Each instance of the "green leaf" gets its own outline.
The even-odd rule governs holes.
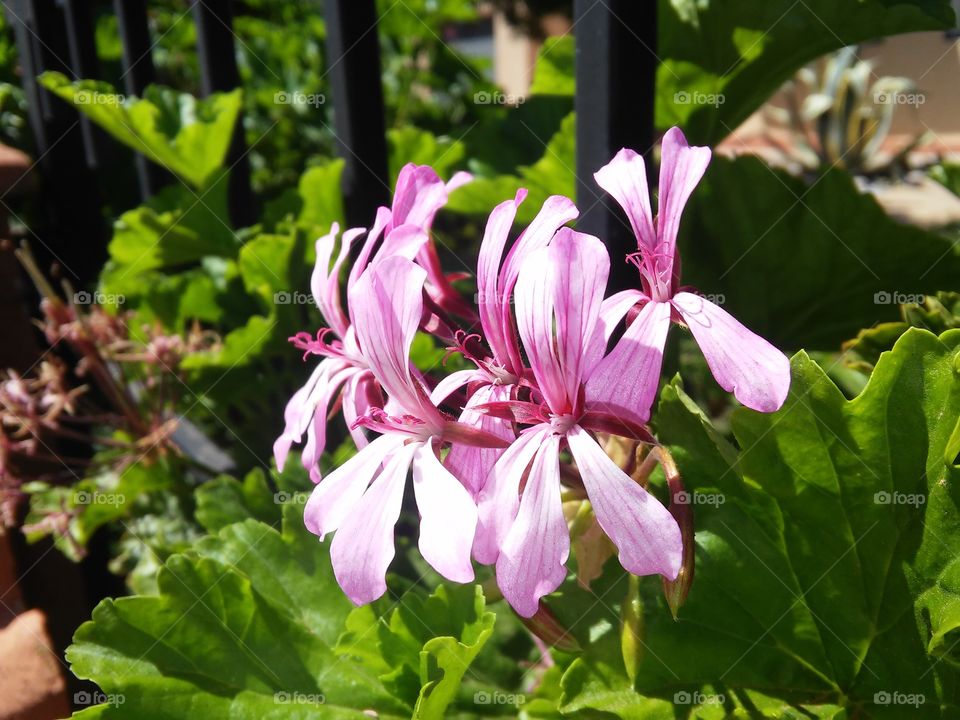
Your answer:
[[[534,75],[530,90],[531,94],[538,95],[574,96],[575,58],[575,44],[572,34],[563,36],[547,38],[539,49],[534,71]]]
[[[246,323],[224,336],[222,346],[215,350],[197,352],[185,357],[180,366],[186,370],[197,371],[212,368],[230,370],[237,367],[249,365],[257,360],[262,350],[275,340],[277,322],[274,316],[252,315]]]
[[[227,221],[226,193],[227,183],[225,177],[200,197],[183,186],[169,186],[145,204],[122,214],[114,223],[114,234],[108,246],[111,264],[105,274],[110,287],[116,291],[128,290],[137,294],[140,274],[156,268],[171,268],[197,262],[205,256],[236,257],[240,244]]]
[[[444,718],[446,709],[454,702],[465,674],[493,632],[495,614],[485,611],[485,602],[480,586],[452,586],[442,585],[428,598],[407,594],[388,616],[381,617],[369,606],[356,609],[347,620],[347,632],[340,640],[337,651],[363,663],[400,697],[415,705],[413,717],[428,720]]]
[[[302,250],[297,254],[297,241],[295,235],[274,235],[260,234],[245,243],[241,249],[238,258],[238,268],[246,290],[251,294],[257,295],[263,300],[265,309],[272,310],[275,304],[290,304],[295,299],[305,299],[309,296],[300,292],[294,297],[290,292],[294,287],[293,277],[296,273],[295,261],[300,260],[301,270],[305,267]]]
[[[960,326],[960,293],[952,292],[940,292],[933,296],[924,297],[921,302],[903,304],[899,306],[903,321],[883,323],[861,331],[856,337],[844,344],[844,350],[856,359],[847,361],[859,367],[872,368],[878,360],[880,353],[891,349],[897,340],[911,327],[918,327],[939,334]],[[897,300],[891,295],[892,302]]]
[[[789,398],[781,411],[766,416],[743,408],[734,414],[733,427],[741,452],[721,438],[676,382],[664,388],[657,417],[659,438],[671,448],[696,507],[697,579],[676,623],[657,592],[647,600],[645,656],[633,688],[623,670],[590,655],[574,661],[564,678],[565,710],[590,707],[626,717],[648,717],[642,708],[651,696],[671,700],[677,691],[740,695],[751,690],[793,708],[816,704],[818,715],[835,716],[841,708],[854,717],[883,718],[957,716],[957,639],[960,602],[956,560],[960,553],[960,524],[956,432],[960,418],[960,330],[939,337],[912,328],[881,358],[863,394],[848,402],[816,364],[800,353],[792,360],[793,382]]]
[[[960,255],[947,239],[891,220],[870,196],[859,193],[848,175],[840,170],[830,170],[811,184],[768,167],[755,157],[734,159],[715,158],[704,180],[693,195],[681,225],[682,280],[709,295],[722,296],[726,309],[752,330],[781,347],[834,350],[844,340],[880,320],[897,318],[897,306],[886,299],[897,294],[930,293],[954,285],[960,273]]]
[[[926,30],[948,30],[954,26],[954,15],[949,0],[759,0],[743,0],[733,3],[710,0],[659,0],[658,56],[663,59],[657,70],[657,124],[661,129],[680,124],[693,144],[714,144],[731,132],[804,65],[825,54],[841,47],[889,35]]]
[[[89,80],[71,81],[59,72],[47,72],[40,76],[41,85],[71,104],[119,141],[170,171],[195,189],[204,189],[222,167],[233,133],[241,103],[241,90],[211,96],[202,100],[158,86],[147,87],[143,98],[126,98],[107,83]]]
[[[331,648],[352,606],[335,584],[326,547],[304,530],[296,509],[289,508],[282,532],[252,520],[232,525],[201,541],[191,553],[170,557],[158,576],[159,595],[105,600],[94,610],[93,620],[80,627],[66,655],[76,676],[96,681],[105,694],[121,701],[87,709],[76,716],[157,720],[189,718],[364,718],[369,709],[386,718],[410,717],[411,708],[390,695],[374,676],[351,660],[335,655]]]
[[[408,163],[432,166],[441,177],[448,180],[463,163],[465,155],[465,147],[461,142],[445,137],[438,137],[431,133],[411,126],[388,130],[389,162],[391,185],[395,185],[400,169]]]
[[[251,518],[270,524],[276,524],[280,519],[280,493],[274,494],[267,483],[263,470],[256,468],[246,475],[242,481],[226,475],[222,475],[201,485],[196,491],[196,519],[208,532],[215,533],[228,526]]]
[[[265,208],[264,222],[267,227],[273,227],[286,217],[292,217],[297,225],[306,229],[315,237],[329,232],[332,223],[337,222],[343,227],[345,222],[341,186],[341,179],[344,163],[343,159],[333,159],[308,169],[301,176],[296,190],[288,190]]]
[[[529,223],[539,210],[543,202],[551,195],[561,194],[571,197],[575,196],[574,115],[570,114],[563,121],[560,128],[549,142],[541,159],[530,166],[521,166],[518,170],[518,175],[503,175],[491,178],[478,178],[452,192],[447,208],[454,211],[475,215],[487,215],[493,207],[505,200],[512,199],[520,187],[527,188],[529,194],[517,213],[517,223]]]

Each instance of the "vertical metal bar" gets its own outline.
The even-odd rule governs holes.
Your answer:
[[[202,92],[207,95],[217,92],[228,91],[240,86],[240,78],[236,58],[235,38],[232,28],[232,6],[230,0],[199,0],[192,6],[197,32],[197,44],[201,73]],[[247,157],[242,115],[238,119],[227,158],[227,165],[230,169],[228,194],[231,220],[235,228],[253,224],[256,220],[255,198],[252,191],[250,165]]]
[[[107,256],[100,197],[95,177],[87,165],[78,113],[66,103],[40,87],[36,80],[37,75],[46,71],[55,70],[74,77],[67,59],[69,54],[64,13],[54,0],[9,0],[8,15],[13,26],[23,70],[23,86],[28,99],[28,111],[35,138],[39,169],[44,181],[39,225],[32,230],[42,245],[35,250],[47,261],[57,261],[62,264],[65,275],[75,282],[85,282],[95,278]]]
[[[576,139],[577,201],[582,213],[577,223],[578,229],[599,236],[607,245],[612,257],[610,292],[636,285],[636,276],[623,260],[623,255],[636,249],[633,235],[619,207],[602,192],[593,179],[593,173],[609,161],[620,148],[629,147],[644,154],[649,174],[653,167],[651,153],[655,139],[654,114],[657,32],[657,1],[651,0],[574,0],[576,47]]]
[[[142,96],[144,89],[156,81],[156,73],[151,54],[152,46],[145,0],[114,0],[114,11],[118,21],[118,27],[122,45],[122,59],[124,91],[129,95]],[[137,152],[135,159],[141,199],[146,201],[172,180],[171,176],[163,169]]]
[[[91,2],[87,0],[63,0],[62,5],[65,17],[67,38],[71,65],[74,75],[80,79],[96,79],[99,75],[98,59],[96,53],[95,33]],[[106,134],[84,115],[80,119],[86,152],[87,163],[92,168],[97,168],[102,162],[108,147]]]
[[[367,226],[372,222],[378,206],[388,204],[390,195],[385,124],[385,113],[381,77],[380,50],[377,29],[376,0],[328,0],[326,5],[327,59],[333,102],[335,132],[339,153],[345,162],[342,183],[347,226]]]

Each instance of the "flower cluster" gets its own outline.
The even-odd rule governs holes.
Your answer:
[[[310,289],[328,326],[313,336],[303,332],[291,340],[306,354],[323,358],[285,409],[285,428],[273,447],[281,470],[292,444],[303,442],[302,460],[316,485],[303,513],[307,528],[322,538],[335,531],[330,555],[338,582],[355,604],[370,602],[384,593],[408,470],[419,512],[419,549],[426,561],[445,578],[462,583],[474,579],[473,561],[495,566],[498,585],[511,606],[524,618],[536,614],[540,598],[556,589],[564,579],[571,540],[560,497],[565,485],[586,494],[600,528],[616,547],[622,567],[636,575],[659,574],[672,581],[682,569],[684,536],[674,515],[605,452],[597,437],[620,436],[652,445],[655,441],[646,427],[657,390],[665,340],[671,321],[689,327],[718,383],[746,406],[768,413],[782,406],[789,387],[789,363],[783,354],[710,302],[680,285],[676,237],[682,209],[709,164],[710,149],[688,146],[680,130],[672,129],[663,139],[658,214],[653,218],[642,156],[625,149],[595,175],[598,184],[620,202],[635,232],[639,248],[627,258],[639,268],[640,288],[604,297],[611,261],[602,240],[566,227],[579,213],[571,199],[553,195],[508,249],[508,239],[525,190],[494,208],[486,225],[476,271],[476,309],[467,304],[440,269],[430,227],[453,185],[469,180],[461,175],[446,185],[430,167],[407,165],[400,174],[392,208],[380,208],[372,229],[346,230],[335,253],[339,228],[317,241],[317,262]],[[437,381],[412,366],[409,349],[418,330],[433,333],[473,365]],[[359,452],[324,478],[318,468],[332,408],[341,408]],[[346,282],[346,304],[341,299],[340,275],[353,244],[367,233]]]

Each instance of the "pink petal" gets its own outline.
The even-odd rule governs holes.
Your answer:
[[[446,183],[446,189],[448,193],[452,192],[456,189],[470,182],[474,179],[471,173],[464,171],[459,171]]]
[[[624,148],[619,151],[609,163],[593,175],[599,186],[615,198],[623,209],[631,225],[640,250],[649,253],[655,252],[657,245],[657,236],[654,228],[644,158],[631,149]]]
[[[422,294],[426,274],[423,269],[403,258],[391,257],[379,262],[360,278],[350,292],[350,302],[356,334],[363,353],[374,375],[390,397],[402,407],[405,412],[428,422],[441,423],[442,419],[434,406],[430,403],[425,391],[411,374],[409,358],[410,349],[422,315],[423,301]]]
[[[680,219],[684,208],[691,194],[701,179],[711,159],[711,150],[707,147],[689,147],[680,128],[674,127],[667,131],[662,139],[660,175],[658,193],[658,205],[657,230],[659,239],[658,250],[661,256],[673,258],[676,252],[675,248]]]
[[[346,333],[348,321],[342,309],[340,299],[340,269],[349,255],[350,248],[355,239],[366,232],[364,228],[354,228],[344,232],[339,253],[331,268],[330,263],[334,245],[339,229],[338,223],[332,223],[331,232],[316,241],[316,260],[311,279],[311,290],[316,303],[326,323],[342,338]]]
[[[419,448],[419,443],[411,443],[401,447],[394,452],[382,471],[351,510],[335,534],[330,550],[331,560],[338,583],[350,600],[359,606],[381,597],[386,590],[385,573],[394,556],[394,528],[400,513],[406,475],[415,452]],[[375,446],[371,443],[366,452]]]
[[[303,386],[297,390],[286,405],[284,413],[285,428],[274,444],[274,455],[278,470],[282,472],[291,444],[301,442],[303,434],[311,427],[311,422],[318,413],[322,418],[319,428],[321,444],[325,435],[325,420],[330,399],[341,383],[347,379],[351,369],[348,364],[340,360],[324,359],[319,363]]]
[[[567,433],[567,439],[600,526],[618,549],[620,562],[627,571],[637,575],[660,574],[672,581],[679,572],[682,560],[682,540],[679,526],[668,510],[621,470],[606,454],[589,434],[577,425]]]
[[[435,388],[431,391],[430,396],[431,401],[436,405],[440,405],[452,394],[472,381],[483,379],[483,376],[475,369],[468,369],[466,370],[456,371],[446,376],[438,382]]]
[[[644,306],[611,352],[596,365],[586,384],[585,397],[588,408],[623,416],[632,422],[640,424],[647,422],[658,387],[664,346],[670,325],[670,304],[651,301]]]
[[[321,538],[340,527],[360,499],[384,460],[401,447],[404,438],[396,435],[382,435],[373,440],[370,444],[349,459],[317,484],[307,502],[304,512],[304,523],[308,530]]]
[[[790,364],[785,355],[764,339],[754,334],[721,308],[699,296],[682,291],[673,298],[672,303],[682,316],[700,347],[717,382],[746,406],[762,412],[774,412],[782,406],[788,393],[790,384]]]
[[[614,331],[622,320],[638,302],[650,300],[643,292],[633,289],[629,289],[614,294],[604,300],[601,306],[599,323],[595,333],[596,337],[588,343],[587,354],[583,365],[589,369],[589,373],[583,378],[585,382],[605,353],[607,345]]]
[[[375,245],[386,228],[391,225],[392,213],[388,208],[379,207],[377,213],[373,227],[369,232],[365,241],[350,271],[348,279],[348,297],[358,279],[367,268],[370,259],[373,254]]]
[[[527,193],[526,189],[520,189],[513,200],[506,201],[498,205],[491,213],[488,219],[478,256],[477,277],[477,305],[484,335],[498,361],[504,363],[508,362],[512,356],[508,343],[512,333],[512,324],[504,328],[503,305],[509,303],[509,299],[502,296],[499,284],[500,264],[507,239],[519,206],[525,198]]]
[[[376,397],[380,394],[373,375],[367,371],[360,371],[350,377],[344,386],[342,397],[342,411],[344,419],[358,449],[361,449],[367,445],[368,441],[363,429],[355,426],[357,419],[366,414],[371,407],[381,407],[383,402],[382,397]]]
[[[618,324],[637,303],[649,301],[649,297],[641,291],[633,289],[628,289],[612,295],[605,299],[601,307],[600,320],[603,331],[604,342],[609,340]]]
[[[497,583],[504,596],[517,613],[524,617],[531,617],[537,612],[540,598],[556,589],[566,577],[565,563],[569,554],[569,535],[561,504],[559,461],[560,436],[552,435],[545,439],[535,455],[521,501],[518,514],[505,539],[496,564]]]
[[[412,224],[425,229],[429,228],[437,211],[447,202],[447,186],[430,166],[419,166],[409,162],[401,170],[398,177],[392,205],[393,222],[395,226],[402,224]]]
[[[453,445],[446,457],[444,463],[448,470],[463,483],[475,496],[481,490],[488,475],[496,462],[504,454],[504,449],[472,447],[459,443]],[[510,398],[512,386],[485,385],[477,389],[470,398],[459,418],[459,422],[473,426],[507,441],[513,440],[515,436],[511,423],[470,409],[484,403],[494,401],[504,401]]]
[[[421,249],[428,241],[428,237],[421,227],[411,224],[405,224],[394,228],[386,236],[369,267],[375,267],[384,260],[390,257],[401,257],[411,261],[415,258]]]
[[[600,340],[594,337],[609,269],[609,258],[603,244],[594,237],[562,227],[549,246],[528,256],[516,287],[516,308],[518,327],[533,372],[539,387],[551,409],[558,414],[572,412],[577,401],[581,381],[588,373],[587,362],[594,361],[599,354],[594,348]]]
[[[490,472],[478,497],[479,520],[473,550],[474,556],[480,563],[489,564],[495,563],[502,544],[516,516],[519,505],[519,489],[521,480],[538,448],[545,437],[554,432],[549,425],[539,425],[524,431],[503,454]]]
[[[319,461],[326,447],[326,433],[330,403],[340,386],[358,371],[353,367],[349,366],[330,376],[324,387],[315,400],[313,418],[307,429],[307,441],[304,446],[301,457],[302,466],[308,470],[313,482],[318,482],[321,476],[319,466]]]
[[[555,269],[548,248],[543,248],[529,255],[525,267],[530,270],[521,274],[516,286],[516,315],[518,330],[538,387],[553,412],[561,413],[569,410],[570,403],[566,393],[566,384],[555,349],[553,333],[554,326],[553,298]]]
[[[597,357],[594,347],[604,345],[594,335],[599,318],[609,272],[609,256],[605,246],[598,238],[561,227],[548,249],[552,257],[553,277],[553,298],[558,356],[566,385],[566,394],[572,405],[577,397],[581,383],[592,368],[586,364]]]
[[[413,459],[413,475],[415,496],[420,514],[419,548],[424,559],[444,577],[455,582],[465,583],[473,580],[474,574],[471,562],[471,552],[477,521],[477,509],[470,494],[458,480],[439,461],[435,455],[431,440],[420,445]]]
[[[513,370],[519,372],[523,365],[513,332],[512,308],[510,302],[510,297],[518,278],[521,266],[529,255],[546,246],[552,239],[559,228],[578,217],[579,211],[571,200],[563,196],[550,196],[544,203],[537,215],[511,248],[503,262],[498,285],[501,319],[500,324],[506,332],[506,346],[510,354],[510,362]]]
[[[501,276],[501,292],[509,294],[517,280],[521,266],[529,254],[548,245],[559,228],[578,217],[579,211],[571,200],[564,196],[555,195],[547,198],[537,215],[511,248],[504,261]]]

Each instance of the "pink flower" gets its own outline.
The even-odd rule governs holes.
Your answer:
[[[790,387],[790,361],[772,345],[756,335],[715,304],[679,287],[680,259],[675,247],[682,209],[708,166],[712,152],[706,147],[689,147],[680,129],[672,127],[663,138],[659,190],[659,213],[653,221],[643,158],[632,150],[622,149],[611,162],[594,175],[599,185],[612,195],[624,209],[638,241],[638,252],[628,257],[639,268],[644,291],[627,290],[608,299],[606,321],[615,325],[636,303],[644,303],[616,349],[599,364],[587,384],[588,392],[634,422],[646,423],[657,390],[664,346],[671,319],[688,325],[718,383],[746,406],[767,413],[781,408]]]
[[[398,176],[392,206],[392,218],[386,229],[387,235],[396,225],[409,224],[417,226],[430,236],[435,215],[446,204],[450,192],[472,180],[472,176],[465,172],[457,172],[446,184],[431,167],[408,163],[401,170]],[[472,320],[476,318],[472,308],[455,289],[447,276],[443,273],[434,241],[432,237],[417,252],[416,262],[427,271],[427,282],[425,288],[431,301],[444,311]]]
[[[499,204],[489,216],[478,257],[477,284],[477,302],[483,335],[489,345],[490,355],[478,356],[469,341],[478,336],[464,338],[461,351],[477,364],[477,369],[454,373],[439,383],[430,397],[436,402],[441,402],[457,389],[469,384],[471,393],[459,421],[481,429],[511,441],[515,436],[511,422],[476,410],[478,406],[515,399],[517,387],[526,372],[520,355],[512,309],[511,298],[522,261],[536,250],[546,246],[561,226],[577,217],[578,212],[572,201],[562,196],[549,196],[535,218],[520,236],[503,259],[507,239],[518,209],[526,196],[526,190],[520,190],[513,199]],[[502,449],[453,445],[444,464],[476,494],[480,491],[490,470],[502,453]]]
[[[311,282],[313,297],[327,325],[314,339],[307,332],[290,339],[308,355],[313,354],[324,358],[313,371],[305,384],[293,395],[284,412],[285,428],[274,444],[274,454],[278,469],[282,470],[292,444],[300,442],[307,433],[301,461],[315,483],[320,479],[319,460],[325,448],[328,411],[338,393],[344,416],[358,449],[366,445],[366,438],[361,428],[353,423],[371,407],[383,405],[382,394],[359,349],[348,319],[341,305],[340,272],[354,241],[366,231],[358,228],[345,231],[336,258],[331,265],[339,228],[335,222],[330,232],[316,242],[316,263]],[[454,300],[464,303],[439,269],[439,262],[429,234],[435,214],[445,204],[450,190],[469,181],[469,174],[459,173],[446,185],[430,167],[408,164],[400,172],[391,209],[381,207],[351,270],[347,284],[348,294],[368,265],[393,256],[416,258],[426,268],[431,281],[427,288],[434,293],[438,306],[457,309]]]
[[[561,508],[560,451],[565,443],[573,456],[600,526],[618,548],[620,561],[629,572],[639,575],[659,573],[670,579],[676,578],[682,562],[681,530],[669,512],[610,459],[592,437],[589,430],[619,431],[649,438],[644,428],[630,426],[612,413],[606,403],[591,392],[589,380],[603,352],[607,330],[602,314],[604,290],[609,272],[609,255],[600,240],[562,227],[548,245],[530,253],[519,271],[515,289],[518,329],[536,385],[529,402],[505,403],[520,420],[534,425],[523,432],[496,463],[479,497],[480,523],[486,531],[478,534],[473,553],[482,562],[495,562],[499,587],[513,608],[527,618],[537,611],[539,599],[558,587],[565,577],[570,538]],[[632,360],[624,358],[626,373]],[[520,488],[524,475],[527,479],[521,495]]]
[[[317,484],[305,508],[304,518],[307,529],[323,538],[327,532],[337,531],[331,546],[331,558],[338,583],[351,600],[360,605],[380,597],[386,591],[385,572],[394,555],[393,528],[399,516],[407,471],[412,468],[415,495],[420,514],[419,550],[430,565],[447,579],[466,583],[474,578],[470,557],[478,513],[469,491],[438,461],[439,444],[446,441],[484,445],[507,444],[485,433],[446,418],[429,399],[426,389],[410,367],[409,351],[423,313],[423,295],[427,272],[404,257],[394,255],[373,263],[356,281],[348,295],[356,341],[369,371],[389,397],[390,415],[383,409],[371,408],[356,423],[382,434]]]

